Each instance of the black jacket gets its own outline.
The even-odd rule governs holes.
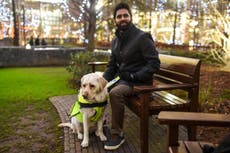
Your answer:
[[[131,25],[124,33],[120,34],[119,30],[116,31],[116,36],[117,36],[112,42],[112,51],[109,63],[106,70],[104,74],[105,79],[109,81],[113,79],[116,76],[123,72],[129,72],[135,75],[135,80],[131,82],[128,82],[128,84],[133,85],[144,85],[151,84],[152,82],[153,73],[157,71],[159,69],[160,63],[157,50],[155,49],[154,42],[150,34],[144,32],[137,28],[132,24]]]

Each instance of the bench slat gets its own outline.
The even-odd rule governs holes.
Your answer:
[[[165,91],[160,91],[162,92],[155,92],[155,94],[157,94],[163,97],[167,97],[167,98],[171,100],[169,101],[172,101],[176,104],[183,104],[187,103],[187,101],[176,96]]]
[[[179,141],[179,146],[170,146],[169,149],[169,153],[188,153],[185,145],[183,141]]]
[[[150,107],[159,107],[157,108],[162,107],[168,107],[172,105],[168,103],[164,103],[166,102],[162,99],[154,97],[156,98],[156,99],[150,102]]]
[[[230,125],[230,115],[209,113],[201,113],[183,112],[171,112],[163,111],[158,115],[159,123],[164,124],[171,124],[190,125],[197,125],[201,126],[203,125],[214,126],[218,126],[229,127]]]
[[[194,88],[195,88],[199,86],[196,84],[190,84],[184,83],[182,84],[159,84],[152,86],[153,85],[139,86],[134,86],[134,92],[139,93],[144,93],[149,92],[156,91],[171,90],[182,89],[182,90]]]
[[[202,149],[204,145],[208,145],[213,146],[213,144],[208,142],[204,142],[188,141],[179,141],[179,145],[177,146],[170,146],[169,149],[169,153],[203,153]]]
[[[186,141],[184,142],[187,149],[189,153],[203,153],[203,152],[199,143],[195,141]]]
[[[201,61],[199,59],[195,59],[183,57],[175,56],[170,56],[170,58],[169,59],[169,55],[165,55],[161,54],[159,55],[161,62],[161,68],[163,68],[168,70],[175,71],[186,74],[192,76],[196,75],[197,71],[199,68],[198,64],[199,65]]]
[[[156,79],[157,79],[164,82],[173,83],[193,83],[194,81],[194,77],[181,73],[180,73],[173,71],[169,71],[164,69],[160,69],[157,73],[154,74],[155,78]]]
[[[213,143],[207,142],[199,142],[199,143],[202,149],[204,146],[205,145],[207,145],[215,147]]]
[[[176,105],[175,102],[174,102],[170,100],[166,97],[166,98],[163,96],[159,95],[155,93],[154,93],[153,97],[154,95],[153,99],[157,105],[159,103],[157,102],[162,103],[163,103],[162,106],[169,105]]]

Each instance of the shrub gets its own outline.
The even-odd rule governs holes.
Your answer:
[[[92,70],[91,66],[88,65],[88,62],[93,61],[108,61],[108,56],[109,56],[108,52],[95,52],[84,51],[77,53],[73,55],[73,53],[71,56],[71,60],[70,64],[67,68],[67,71],[71,73],[72,73],[72,78],[70,81],[73,87],[80,87],[80,80],[82,76],[88,73],[92,72]],[[100,70],[102,70],[101,68]]]
[[[199,102],[200,108],[201,110],[199,111],[207,111],[209,109],[210,103],[211,102],[209,98],[211,94],[212,87],[211,82],[211,81],[210,79],[207,85],[208,86],[202,87],[200,87],[199,98]]]

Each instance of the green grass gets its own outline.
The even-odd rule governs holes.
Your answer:
[[[57,139],[61,134],[61,130],[57,128],[57,124],[60,120],[55,109],[52,105],[48,100],[49,97],[62,95],[73,94],[76,92],[68,85],[68,81],[71,77],[64,67],[49,67],[47,68],[4,68],[0,69],[0,122],[1,120],[0,129],[0,142],[4,142],[5,140],[13,135],[17,135],[15,128],[19,128],[18,125],[20,125],[20,117],[27,116],[31,118],[37,118],[39,121],[39,117],[34,116],[34,114],[44,113],[49,115],[45,118],[50,124],[50,129],[46,129],[46,133],[54,132],[55,137],[56,141],[61,141]],[[62,148],[58,146],[63,144],[55,144],[55,142],[50,146],[49,143],[44,141],[44,147],[41,149],[46,152],[52,147],[57,147],[55,152],[61,152]],[[9,149],[9,146],[5,146],[5,148],[0,148],[0,152]],[[25,133],[23,137],[28,137]]]
[[[6,102],[14,100],[15,101],[20,100],[24,100],[28,101],[33,100],[43,100],[47,98],[48,97],[63,94],[68,94],[69,92],[73,92],[73,90],[69,88],[68,87],[67,80],[70,75],[66,72],[65,68],[59,68],[20,68],[4,69],[0,69],[0,96],[1,100]]]
[[[224,90],[221,96],[223,98],[229,99],[230,101],[230,89],[225,89],[227,90]]]

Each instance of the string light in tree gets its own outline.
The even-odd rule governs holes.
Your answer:
[[[73,22],[81,22],[82,20],[83,14],[85,13],[85,9],[87,4],[87,0],[83,0],[81,7],[80,5],[80,10],[81,12],[79,16],[77,17],[72,16],[70,12],[69,7],[67,3],[67,1],[63,1],[63,2],[61,6],[62,10],[63,8],[69,18],[73,20]]]
[[[12,16],[11,11],[9,7],[10,4],[8,3],[10,3],[9,0],[0,0],[0,21],[9,21],[11,17]]]

